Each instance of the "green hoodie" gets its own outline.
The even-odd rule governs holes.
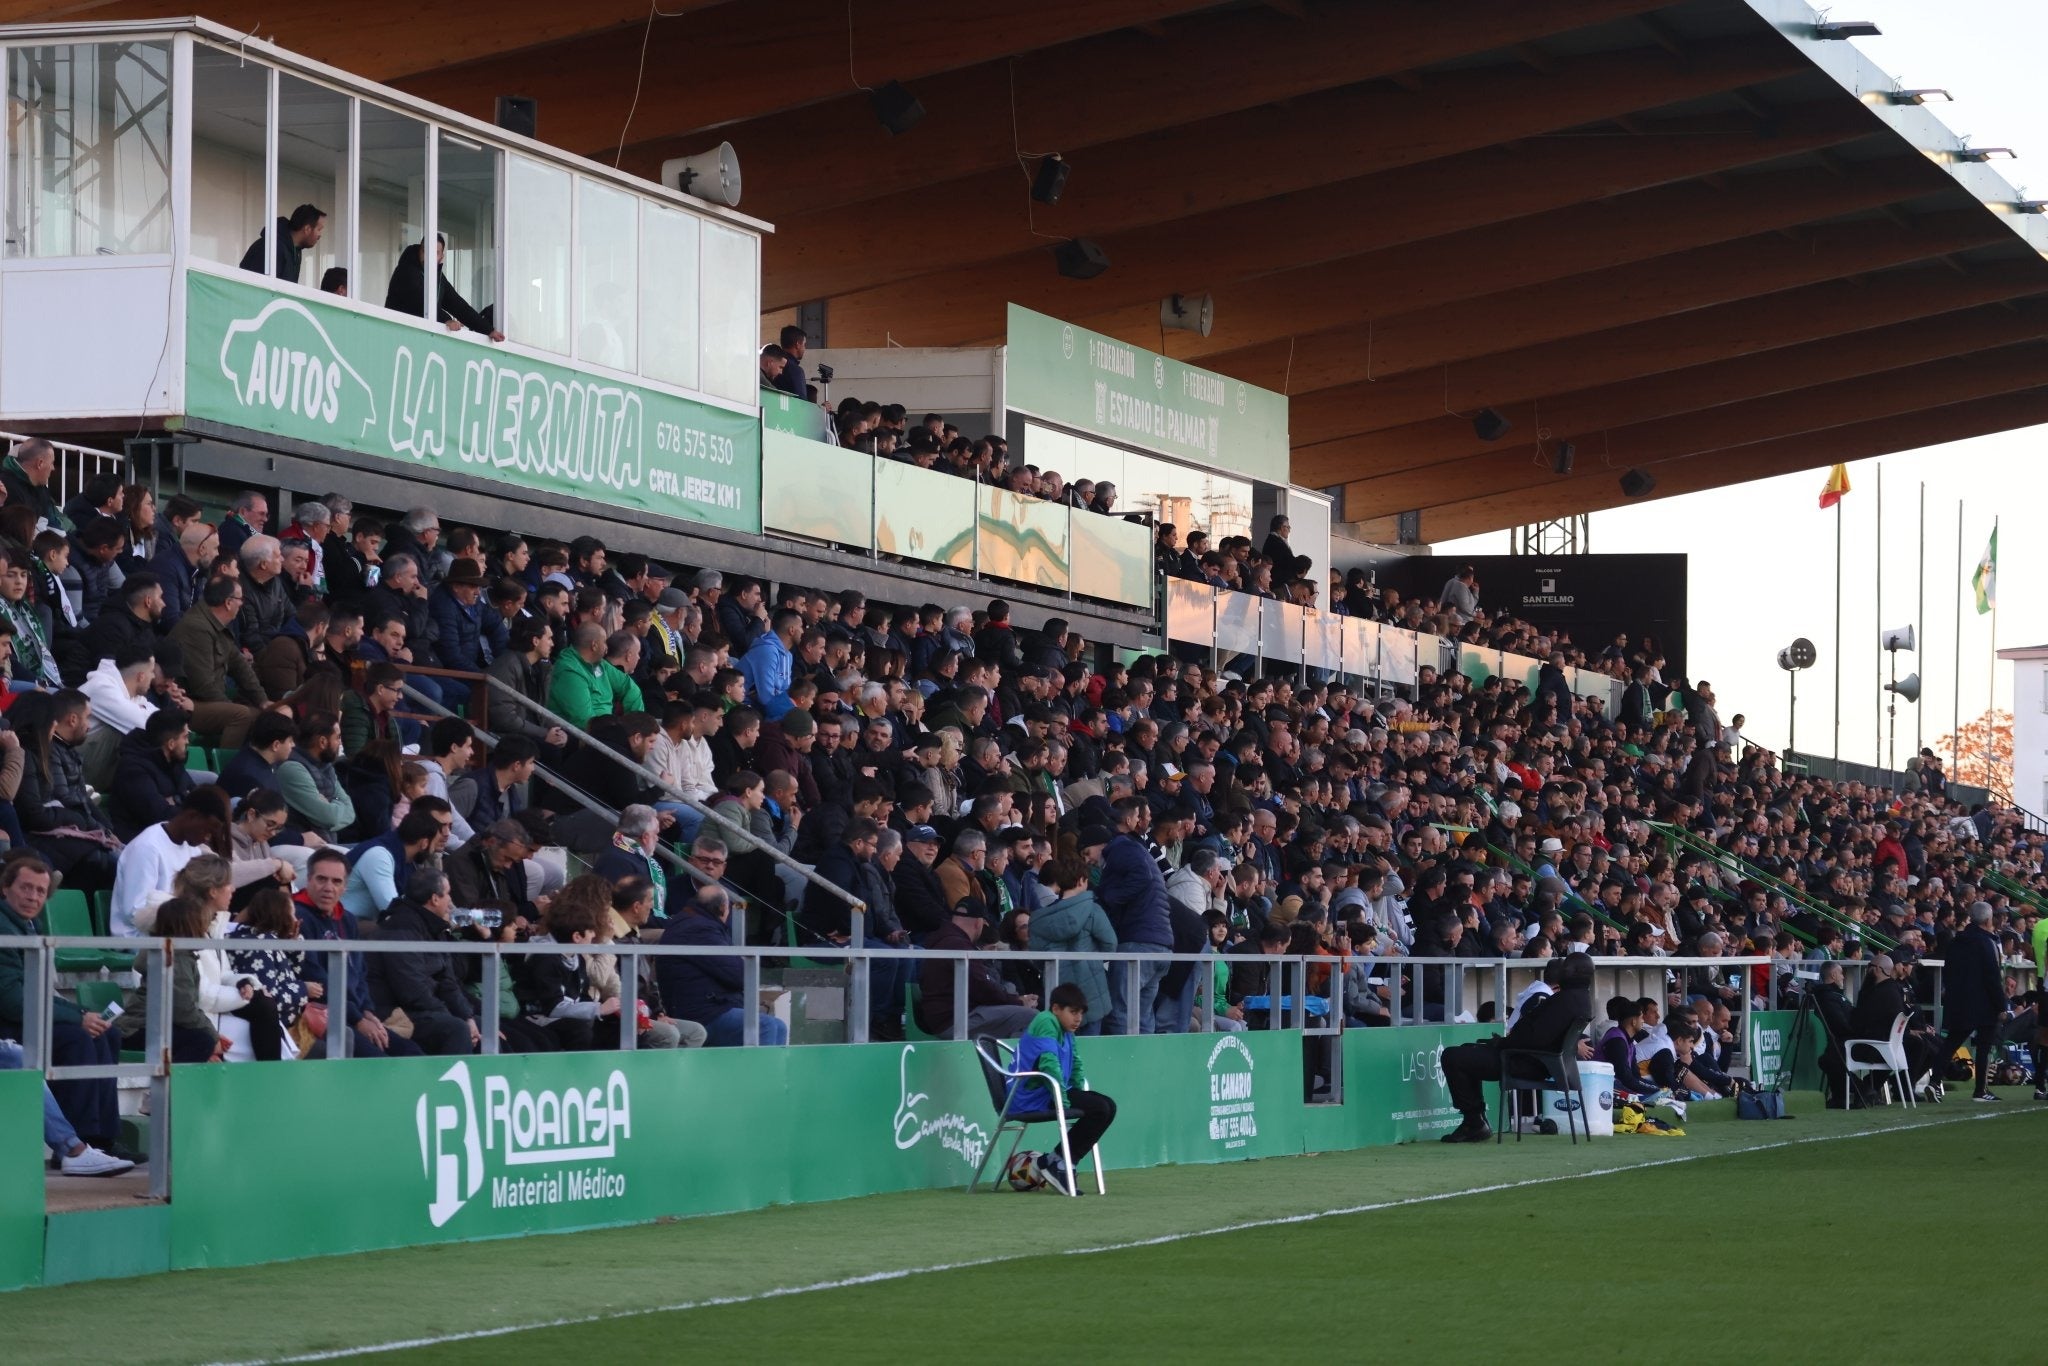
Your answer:
[[[26,970],[24,950],[0,947],[0,1033],[18,1033],[24,1020]],[[10,938],[39,938],[48,932],[42,919],[30,920],[20,916],[5,900],[0,900],[0,941]],[[74,1002],[57,995],[54,1004],[54,1019],[60,1023],[78,1024],[83,1020],[84,1011]]]

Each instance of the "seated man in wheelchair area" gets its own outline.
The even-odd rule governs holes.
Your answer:
[[[1052,1086],[1060,1087],[1068,1117],[1074,1118],[1066,1136],[1072,1168],[1066,1167],[1057,1148],[1040,1155],[1037,1160],[1042,1175],[1060,1190],[1079,1190],[1073,1174],[1117,1116],[1115,1102],[1102,1092],[1083,1089],[1083,1069],[1075,1047],[1076,1032],[1086,1023],[1087,995],[1077,983],[1060,983],[1051,991],[1047,1009],[1037,1013],[1018,1040],[1012,1071],[1041,1074],[1035,1077],[1014,1081],[1008,1111],[1012,1113],[1053,1112]]]
[[[1589,955],[1570,954],[1563,961],[1561,986],[1555,993],[1526,1001],[1508,1034],[1444,1049],[1441,1065],[1453,1104],[1463,1117],[1461,1125],[1441,1139],[1447,1143],[1480,1143],[1493,1137],[1486,1115],[1483,1083],[1500,1079],[1503,1049],[1524,1049],[1553,1055],[1574,1042],[1565,1036],[1575,1021],[1589,1021],[1594,1015],[1591,992],[1595,970]],[[1581,1047],[1581,1056],[1590,1056],[1590,1050]]]

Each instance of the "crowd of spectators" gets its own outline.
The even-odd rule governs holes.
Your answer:
[[[1620,640],[1595,659],[1446,586],[1443,607],[1471,629],[1630,677],[1616,716],[1565,688],[1423,671],[1407,697],[1378,697],[1334,680],[1237,676],[1166,654],[1118,664],[1060,618],[1021,630],[1000,598],[982,607],[872,604],[862,594],[672,569],[587,536],[565,545],[442,525],[427,507],[380,522],[337,493],[299,504],[277,532],[262,494],[240,494],[217,525],[193,502],[98,478],[60,508],[49,492],[50,448],[31,441],[0,467],[0,655],[12,678],[0,738],[0,935],[36,933],[52,887],[108,892],[116,932],[193,931],[224,943],[172,979],[179,1059],[318,1056],[338,1007],[352,1053],[467,1053],[492,1029],[508,1051],[617,1046],[623,1024],[616,940],[730,945],[739,919],[750,942],[846,946],[855,930],[842,890],[864,901],[863,942],[874,947],[1011,950],[967,975],[969,1027],[1014,1033],[1044,999],[1044,952],[1143,954],[1138,981],[1085,964],[1062,972],[1089,995],[1089,1031],[1263,1028],[1285,986],[1271,962],[1310,959],[1308,992],[1342,996],[1348,1024],[1390,1024],[1398,971],[1410,1018],[1449,1019],[1460,1003],[1447,971],[1400,960],[1774,954],[1785,970],[1676,969],[1631,1026],[1652,1079],[1712,1088],[1729,1067],[1731,1013],[1802,959],[1886,956],[1890,969],[1948,951],[1978,904],[2009,955],[2034,931],[2044,843],[2007,812],[1959,807],[1929,760],[1900,793],[1786,773],[1766,748],[1733,744],[1710,684],[1662,677],[1655,654]],[[753,1013],[763,1042],[785,1041],[785,1021],[746,994],[738,956],[659,957],[638,981],[636,1036],[646,1047],[738,1043]],[[870,1035],[951,1031],[957,997],[951,960],[876,960]],[[323,961],[288,944],[374,936],[420,943],[418,954],[369,954],[341,1002],[327,999]],[[58,1062],[111,1061],[108,1020],[67,1000],[57,1014]],[[81,1140],[110,1150],[111,1083],[72,1082],[56,1092]],[[496,745],[406,699],[405,684],[458,709],[486,677],[477,712]],[[21,954],[0,952],[0,1036],[21,1029]],[[503,969],[445,946],[491,938],[549,945]],[[544,766],[615,814],[596,816],[535,777]],[[229,752],[215,777],[187,766],[194,742]],[[1291,562],[1284,521],[1250,564]],[[501,972],[498,1019],[484,1019],[484,971]],[[567,847],[586,872],[537,857]]]

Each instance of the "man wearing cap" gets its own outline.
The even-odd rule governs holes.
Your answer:
[[[678,589],[666,586],[666,581],[654,601],[655,613],[647,639],[647,648],[654,661],[654,671],[658,674],[662,667],[672,668],[679,675],[686,665],[688,646],[682,631],[685,615],[690,604],[687,594]]]
[[[893,874],[896,914],[915,943],[922,945],[948,920],[951,910],[943,887],[934,870],[941,842],[938,832],[929,824],[916,824],[903,831],[905,854],[896,865]]]
[[[1541,839],[1538,847],[1539,857],[1534,870],[1539,881],[1544,878],[1561,878],[1557,866],[1565,852],[1565,847],[1561,839],[1553,836]]]
[[[956,1007],[956,958],[977,948],[989,927],[978,903],[964,901],[954,907],[945,924],[932,934],[925,946],[935,956],[920,965],[921,998],[917,1009],[918,1023],[927,1033],[953,1038]],[[985,958],[968,961],[966,1037],[992,1036],[998,1038],[1019,1038],[1037,1015],[1038,996],[1013,994],[997,977]]]

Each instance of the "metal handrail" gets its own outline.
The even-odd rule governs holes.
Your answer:
[[[867,907],[862,899],[818,875],[813,869],[759,839],[750,832],[667,782],[658,774],[632,760],[515,688],[504,688],[501,694],[587,744],[612,762],[628,770],[638,779],[659,789],[676,802],[687,807],[742,840],[742,847],[758,848],[779,865],[793,870],[805,882],[822,888],[848,905],[854,917],[853,927],[857,939]]]
[[[1736,854],[1718,847],[1669,822],[1649,822],[1649,826],[1677,845],[1782,894],[1792,905],[1813,914],[1846,934],[1852,933],[1884,950],[1895,948],[1898,942],[1875,927],[1845,919],[1831,907]],[[1782,921],[1780,927],[1810,946],[1816,942],[1813,937]]]

